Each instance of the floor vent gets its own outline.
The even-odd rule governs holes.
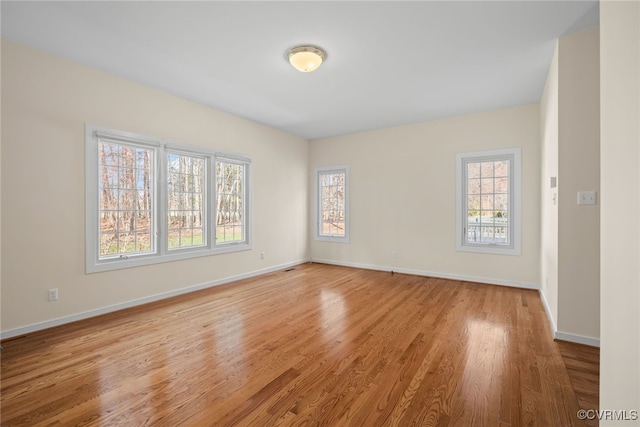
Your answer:
[[[288,268],[290,269],[285,269],[284,272],[289,272],[295,270],[295,268]]]

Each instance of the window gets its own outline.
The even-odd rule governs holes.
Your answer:
[[[479,252],[514,255],[520,255],[520,163],[520,149],[505,149],[492,151],[458,154],[457,159],[457,197],[456,246],[459,251]]]
[[[231,159],[221,158],[216,161],[217,210],[216,219],[216,242],[222,244],[244,242],[245,240],[244,214],[245,204],[245,193],[244,184],[246,181],[246,164]]]
[[[238,156],[232,156],[128,133],[86,126],[86,163],[87,167],[86,208],[86,266],[87,272],[96,272],[234,251],[250,249],[248,196],[251,159]]]
[[[155,181],[154,148],[147,146],[100,139],[98,144],[99,156],[99,257],[103,259],[111,257],[125,257],[129,255],[152,253],[155,249],[155,207],[153,185]]]
[[[320,240],[349,242],[348,174],[348,167],[342,166],[340,167],[316,169],[316,239]]]
[[[167,193],[168,213],[167,217],[168,223],[168,249],[173,250],[181,248],[200,247],[207,247],[207,227],[205,203],[207,199],[206,182],[206,171],[207,157],[183,154],[170,150],[167,154]]]

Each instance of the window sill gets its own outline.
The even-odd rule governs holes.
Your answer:
[[[484,246],[478,245],[457,245],[456,250],[459,252],[466,252],[477,253],[492,254],[503,255],[516,256],[520,256],[521,252],[519,248],[509,247],[502,247],[495,245],[488,245]]]
[[[349,243],[349,239],[348,237],[344,237],[320,236],[316,236],[315,235],[314,240],[319,241],[331,242],[342,243]]]
[[[87,274],[116,270],[163,263],[222,254],[251,250],[252,248],[251,244],[245,243],[230,243],[226,244],[222,244],[213,249],[207,249],[193,250],[174,252],[158,255],[157,254],[144,256],[144,255],[133,256],[127,259],[123,259],[115,258],[111,260],[105,260],[96,262],[92,260],[87,260],[86,269]]]

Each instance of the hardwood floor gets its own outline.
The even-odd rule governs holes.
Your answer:
[[[580,408],[557,343],[553,341],[537,291],[305,263],[288,272],[281,271],[4,341],[1,357],[1,416],[3,426],[48,425],[267,426],[288,425],[357,426],[573,426],[586,425],[575,416]]]
[[[595,411],[599,409],[599,348],[562,341],[557,341],[566,368],[580,407],[585,410]],[[586,420],[586,425],[590,427],[599,425],[597,418]]]

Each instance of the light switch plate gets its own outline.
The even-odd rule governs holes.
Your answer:
[[[578,194],[578,199],[577,201],[578,205],[596,205],[597,203],[597,195],[596,191],[579,191]]]

